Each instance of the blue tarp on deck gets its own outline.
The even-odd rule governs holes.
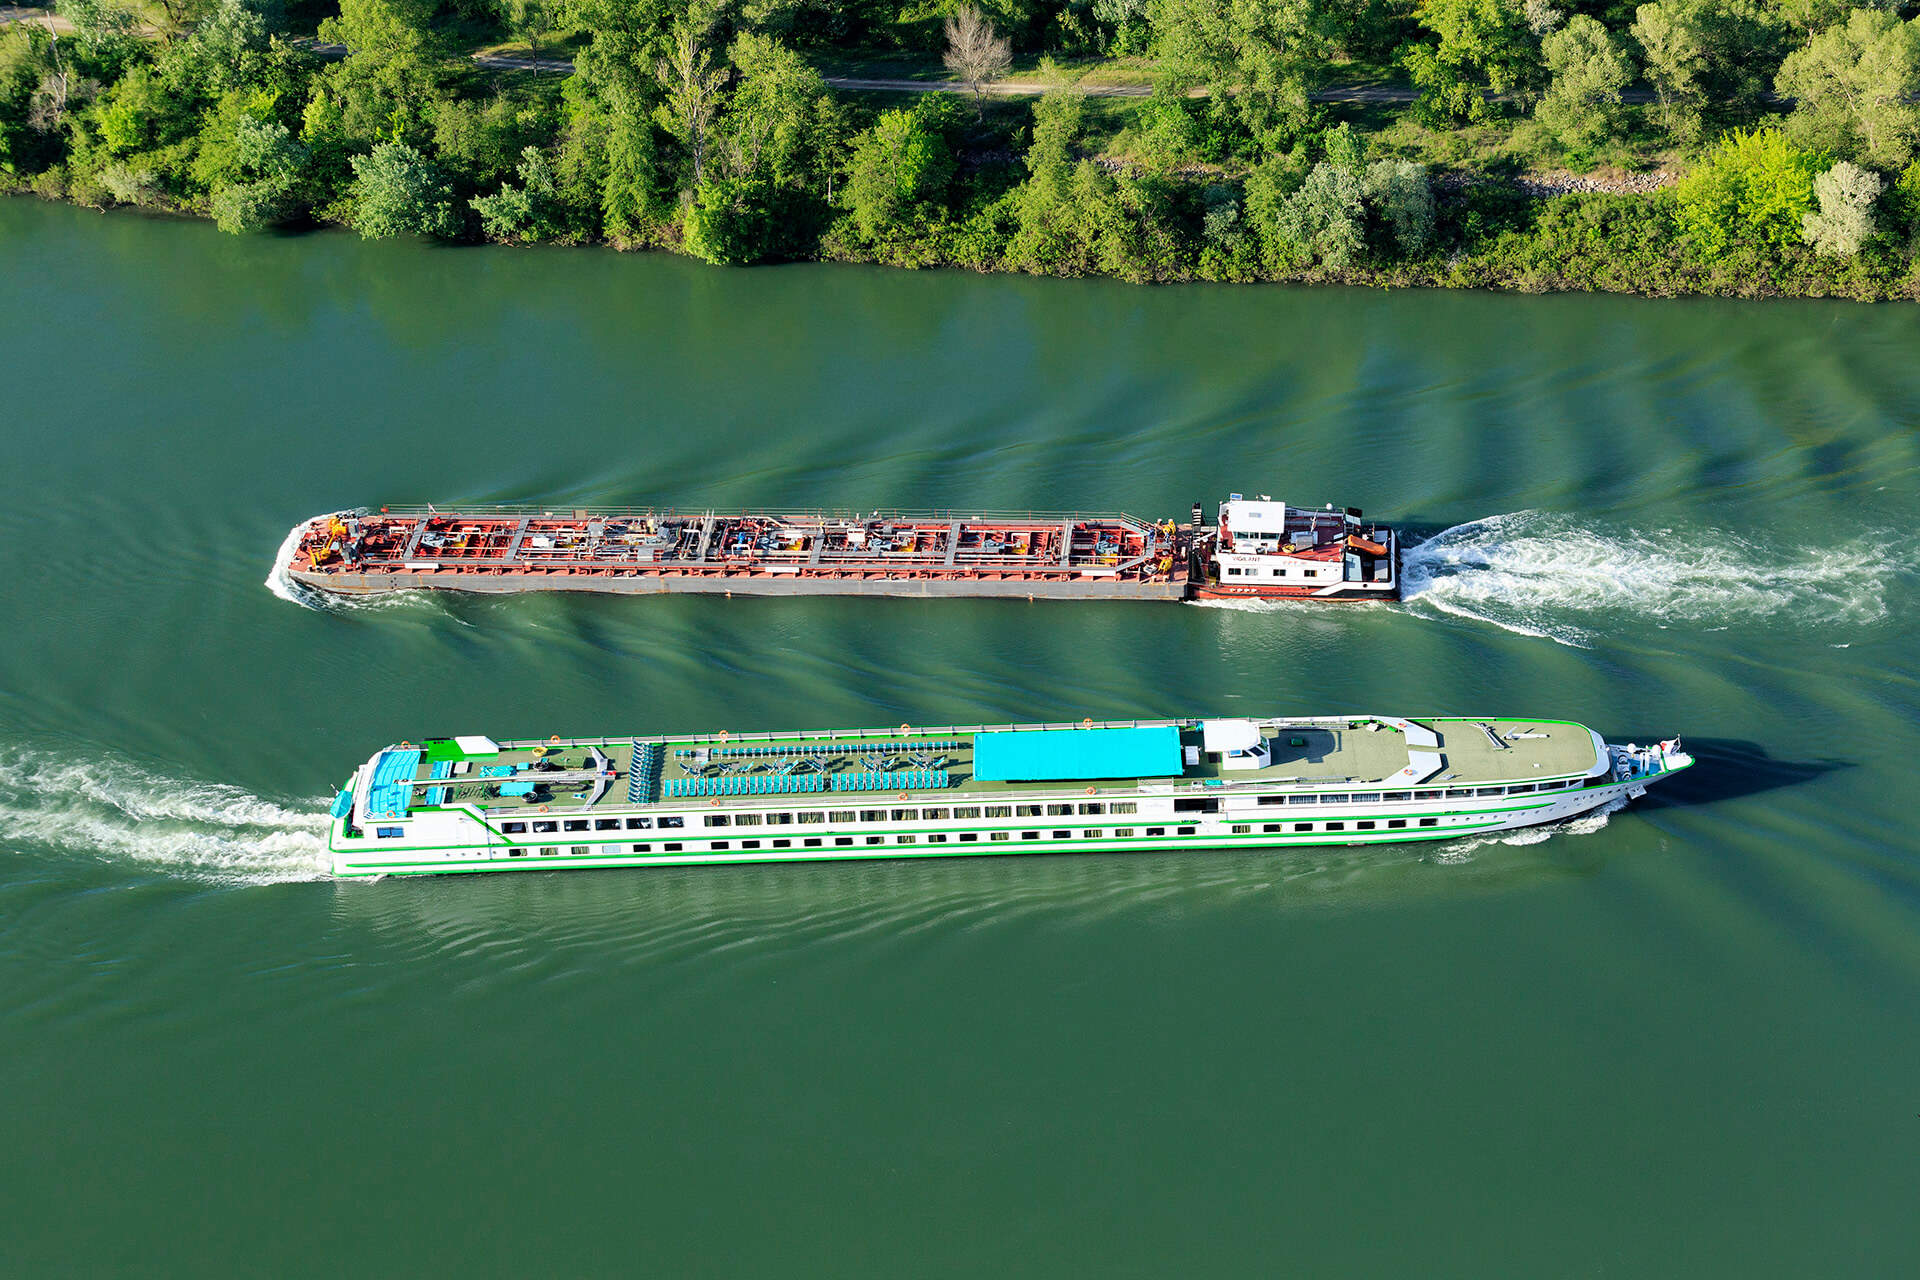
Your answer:
[[[423,754],[420,749],[396,749],[382,752],[376,759],[367,803],[369,817],[398,818],[406,815],[410,797],[408,788],[397,784],[413,778]]]
[[[1019,781],[1088,780],[1178,776],[1183,770],[1178,730],[1173,725],[1143,728],[1079,729],[987,732],[974,736],[973,776],[982,781]]]

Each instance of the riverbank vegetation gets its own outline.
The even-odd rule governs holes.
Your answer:
[[[978,8],[940,0],[382,0],[60,0],[60,23],[23,21],[0,31],[0,180],[13,188],[101,207],[121,204],[201,214],[231,232],[337,223],[365,234],[665,248],[722,264],[817,259],[1166,280],[1292,280],[1751,295],[1915,296],[1920,204],[1920,25],[1897,10],[1814,0],[1659,0],[1652,4],[1469,0],[993,0]],[[941,78],[944,66],[968,93],[910,93],[829,87],[821,68]],[[994,97],[979,91],[1010,66],[1044,93]],[[1612,190],[1558,190],[1539,175],[1593,172]],[[1093,85],[1138,84],[1137,96],[1102,96]],[[531,56],[572,60],[542,74],[526,64]]]

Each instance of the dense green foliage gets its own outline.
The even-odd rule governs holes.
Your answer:
[[[0,30],[0,182],[48,196],[205,214],[228,232],[335,222],[372,237],[412,234],[519,244],[555,241],[675,249],[721,265],[815,258],[1164,281],[1275,279],[1910,296],[1920,180],[1920,18],[1830,0],[1669,0],[1560,8],[1545,0],[1000,0],[978,7],[1023,56],[1137,55],[1153,86],[1146,98],[1090,100],[1070,74],[1043,63],[1048,93],[1021,100],[835,93],[819,69],[884,50],[936,61],[956,4],[825,0],[299,0],[60,0],[69,34],[28,22]],[[1662,195],[1532,197],[1499,172],[1517,166],[1642,165],[1658,159],[1688,171]],[[1409,106],[1346,122],[1311,94],[1343,61],[1403,68],[1418,94]],[[468,53],[502,38],[541,58],[570,57],[571,74],[482,67]],[[339,50],[292,38],[300,26]]]

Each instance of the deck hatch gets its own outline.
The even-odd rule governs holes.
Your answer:
[[[974,736],[973,774],[979,781],[1034,781],[1111,779],[1179,776],[1184,769],[1177,727],[1167,725],[1150,727],[984,732]]]

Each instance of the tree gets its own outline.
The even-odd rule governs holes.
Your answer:
[[[243,117],[236,126],[226,172],[211,186],[210,207],[215,223],[223,231],[234,233],[257,230],[288,220],[298,209],[296,196],[308,154],[282,123]]]
[[[943,195],[954,168],[951,152],[937,125],[936,95],[926,95],[913,108],[883,112],[856,140],[846,194],[861,232],[870,239],[879,240],[927,218],[927,204]]]
[[[1859,157],[1882,167],[1899,168],[1912,158],[1920,133],[1920,107],[1912,100],[1920,91],[1920,20],[1905,23],[1884,10],[1856,9],[1844,24],[1835,24],[1814,37],[1806,48],[1786,57],[1775,80],[1776,92],[1796,101],[1787,126],[1793,138],[1808,146]]]
[[[518,184],[504,183],[495,195],[474,197],[469,203],[480,219],[484,233],[491,239],[508,243],[523,243],[540,240],[552,235],[557,227],[554,204],[555,183],[553,169],[544,152],[537,146],[528,145],[523,151],[517,172]]]
[[[1380,160],[1367,168],[1363,191],[1368,202],[1390,226],[1397,246],[1404,256],[1415,257],[1425,253],[1433,244],[1436,228],[1436,209],[1427,170],[1411,160]]]
[[[690,24],[682,24],[675,36],[668,57],[656,60],[654,72],[666,99],[658,112],[659,123],[685,146],[692,163],[692,187],[697,188],[704,179],[706,156],[727,68],[714,66],[710,54]]]
[[[1848,161],[1841,161],[1814,179],[1813,190],[1819,207],[1803,215],[1802,234],[1805,241],[1824,257],[1852,258],[1875,232],[1874,204],[1884,187],[1881,177]]]
[[[553,14],[548,0],[502,0],[502,14],[510,30],[526,42],[536,75],[539,70],[539,43],[553,27]]]
[[[992,24],[972,4],[964,4],[945,19],[944,31],[948,46],[943,59],[946,66],[975,96],[976,118],[981,114],[984,84],[1004,74],[1011,65],[1011,41],[998,36]]]
[[[1618,133],[1621,126],[1621,91],[1634,80],[1635,69],[1622,41],[1595,19],[1583,14],[1572,17],[1564,27],[1545,36],[1542,48],[1552,75],[1551,84],[1537,107],[1536,116],[1557,141],[1570,148],[1587,149]]]
[[[1363,178],[1358,172],[1323,160],[1310,171],[1303,186],[1279,207],[1277,219],[1270,232],[1272,240],[1300,263],[1318,261],[1334,269],[1344,268],[1365,248],[1365,215]]]
[[[378,144],[369,155],[353,157],[352,167],[356,175],[354,225],[365,238],[382,238],[409,233],[451,236],[459,230],[447,182],[438,167],[410,146],[395,141]]]
[[[1402,62],[1421,91],[1415,113],[1428,124],[1442,126],[1458,120],[1484,122],[1490,118],[1489,96],[1530,89],[1539,84],[1540,66],[1537,48],[1523,5],[1516,0],[1423,0],[1416,12],[1420,24],[1437,39],[1431,43],[1414,44],[1402,53]]]
[[[1308,94],[1309,79],[1317,72],[1326,51],[1323,14],[1314,0],[1153,0],[1152,21],[1163,69],[1156,95],[1184,104],[1189,88],[1208,86],[1204,109],[1215,132],[1247,143],[1256,157],[1291,145],[1310,130],[1315,118]]]
[[[607,97],[607,169],[601,192],[601,212],[605,227],[617,245],[630,245],[651,240],[667,214],[661,191],[661,178],[657,159],[653,123],[632,92],[616,83]]]
[[[1716,256],[1738,244],[1779,249],[1800,241],[1804,216],[1814,205],[1813,179],[1828,165],[1828,157],[1796,147],[1779,129],[1735,130],[1724,137],[1706,161],[1689,172],[1675,189],[1678,220],[1703,250]]]

